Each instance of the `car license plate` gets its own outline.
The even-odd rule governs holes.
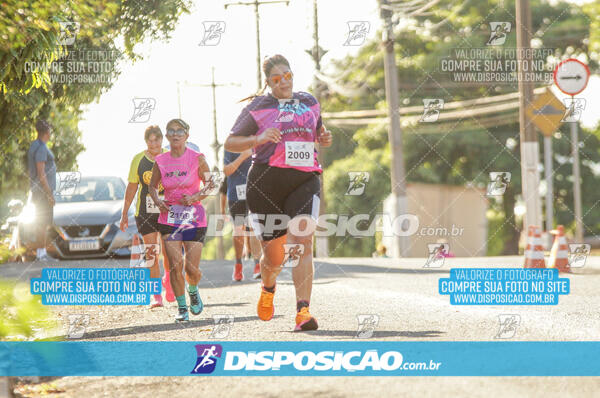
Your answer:
[[[78,240],[69,242],[69,251],[81,251],[100,250],[100,243],[98,239],[86,239],[84,240]]]

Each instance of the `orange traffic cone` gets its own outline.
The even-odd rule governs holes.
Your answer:
[[[524,268],[545,268],[545,263],[543,250],[541,236],[541,232],[539,228],[535,226],[529,226],[528,233],[528,240],[527,245],[525,251],[525,259]]]
[[[551,249],[549,261],[548,268],[557,268],[561,272],[569,272],[571,271],[568,259],[568,248],[566,239],[564,233],[564,227],[559,224],[555,230],[550,231],[550,233],[556,235],[553,245]]]

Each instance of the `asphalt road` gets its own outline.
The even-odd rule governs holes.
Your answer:
[[[262,322],[256,317],[255,308],[259,293],[259,282],[250,278],[252,268],[249,263],[245,270],[246,280],[240,283],[231,281],[232,263],[222,261],[202,262],[203,279],[199,288],[206,310],[186,324],[174,324],[173,319],[177,304],[169,303],[163,308],[152,309],[142,306],[62,306],[53,308],[62,327],[43,337],[65,337],[67,316],[74,314],[89,316],[89,324],[82,339],[97,341],[202,341],[210,339],[214,324],[213,315],[232,315],[235,320],[226,340],[357,340],[358,314],[376,314],[380,320],[371,338],[378,340],[421,341],[470,341],[493,340],[499,330],[499,314],[517,314],[521,318],[513,341],[573,341],[598,340],[600,332],[600,289],[600,257],[589,257],[586,266],[570,275],[571,293],[561,297],[558,306],[450,306],[448,296],[438,295],[438,279],[447,276],[451,267],[522,267],[522,257],[491,257],[486,258],[447,258],[442,268],[423,268],[426,259],[325,259],[316,261],[311,313],[317,317],[320,327],[316,332],[293,333],[295,312],[294,289],[289,270],[284,270],[280,276],[275,301],[275,318],[269,322]],[[113,377],[95,378],[65,377],[53,381],[63,392],[56,396],[106,396],[103,391],[118,391],[120,396],[153,396],[159,395],[184,396],[205,391],[216,397],[253,393],[269,397],[291,392],[299,396],[365,396],[377,391],[383,396],[407,393],[422,396],[439,396],[440,392],[453,396],[592,396],[600,390],[600,378],[530,378],[526,377],[464,378],[440,377],[435,379],[422,377],[390,378],[269,378],[213,378],[200,382],[193,378]],[[0,267],[0,277],[28,282],[29,278],[39,276],[42,266],[79,267],[128,267],[128,260],[89,260],[39,264],[10,263]]]

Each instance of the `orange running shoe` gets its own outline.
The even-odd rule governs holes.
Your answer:
[[[316,320],[309,312],[308,307],[302,307],[296,316],[296,324],[295,331],[305,331],[314,330],[318,329],[318,324]]]
[[[257,313],[259,318],[264,321],[268,321],[271,320],[274,314],[274,304],[273,306],[274,293],[271,293],[261,288],[261,294],[257,306]]]
[[[243,270],[243,265],[240,263],[236,263],[234,267],[232,278],[235,281],[241,281],[244,279]]]

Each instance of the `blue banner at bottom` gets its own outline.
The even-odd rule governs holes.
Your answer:
[[[206,342],[0,342],[0,376],[211,376],[450,376],[600,376],[600,342],[430,342],[326,341],[286,342],[280,341]]]

